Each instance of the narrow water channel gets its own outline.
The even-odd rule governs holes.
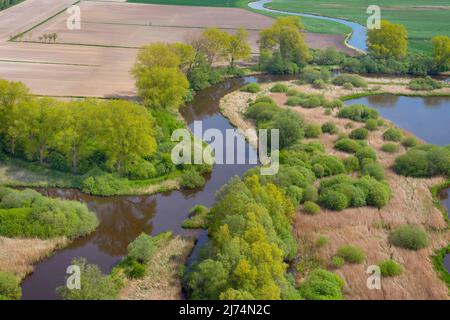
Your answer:
[[[271,0],[258,0],[260,1],[251,2],[247,5],[253,9],[268,12],[278,14],[285,14],[311,18],[321,20],[331,21],[339,23],[347,26],[352,29],[352,33],[350,38],[347,42],[350,46],[359,50],[363,52],[367,51],[366,39],[367,35],[366,32],[366,28],[362,25],[355,22],[350,21],[342,19],[323,16],[310,14],[293,12],[277,10],[268,8],[265,5],[273,1]]]
[[[74,257],[85,257],[89,263],[98,264],[103,272],[109,272],[120,260],[126,253],[127,246],[132,241],[142,232],[153,235],[166,231],[185,236],[200,236],[199,244],[207,240],[206,231],[183,230],[180,225],[188,216],[189,209],[197,204],[212,206],[215,201],[214,195],[232,176],[244,174],[252,165],[225,165],[215,165],[204,187],[197,190],[182,190],[147,196],[96,197],[84,194],[76,190],[49,189],[41,190],[49,196],[82,201],[99,217],[100,224],[96,231],[90,235],[76,240],[67,247],[57,252],[49,258],[36,265],[33,273],[25,279],[22,285],[23,299],[60,299],[54,289],[64,284],[67,268]],[[219,101],[225,95],[236,90],[248,82],[259,82],[285,79],[281,77],[261,76],[257,77],[233,78],[196,94],[194,101],[182,110],[182,115],[191,128],[195,120],[202,120],[203,132],[211,127],[223,131],[233,128],[226,118],[219,113]],[[246,153],[246,159],[255,158],[256,154],[255,150],[247,144]],[[198,243],[195,249],[196,253],[199,247]]]
[[[390,94],[382,94],[355,99],[347,101],[346,104],[352,104],[359,103],[364,104],[379,111],[381,116],[391,121],[401,128],[413,134],[428,143],[443,146],[450,144],[450,97],[437,96],[431,97],[416,97],[398,96]],[[439,196],[450,217],[450,188],[440,190]],[[446,268],[450,273],[450,255],[447,255],[444,260]]]

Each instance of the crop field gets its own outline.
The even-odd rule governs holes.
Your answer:
[[[129,72],[135,59],[138,48],[144,44],[154,42],[183,42],[190,36],[201,32],[208,27],[217,27],[232,32],[241,26],[247,28],[250,34],[249,41],[255,54],[258,50],[257,41],[259,29],[267,27],[273,22],[272,18],[238,8],[203,8],[184,6],[176,6],[127,3],[123,1],[84,1],[77,3],[81,7],[82,21],[80,30],[67,30],[65,9],[76,2],[76,0],[29,0],[0,13],[0,76],[5,79],[24,82],[34,92],[41,95],[64,96],[123,97],[135,95],[134,82]],[[354,52],[343,44],[343,36],[330,34],[320,34],[306,33],[306,41],[311,48],[321,48],[335,45],[340,51]],[[57,38],[52,41],[44,40],[44,34],[57,33]],[[14,37],[14,41],[7,41]]]
[[[421,0],[417,1],[401,0],[383,0],[375,2],[368,0],[304,0],[300,1],[296,0],[274,0],[268,7],[279,10],[286,10],[296,12],[315,14],[351,20],[365,25],[368,15],[366,12],[367,6],[375,4],[381,7],[381,18],[405,25],[408,31],[409,37],[409,47],[412,52],[431,52],[431,45],[430,38],[436,35],[450,35],[450,4],[448,0]]]

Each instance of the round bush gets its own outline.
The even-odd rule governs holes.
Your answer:
[[[348,207],[349,206],[349,202],[347,197],[343,194],[339,192],[332,190],[326,189],[320,196],[320,202],[327,208],[331,210],[340,211]]]
[[[353,130],[352,130],[349,136],[352,139],[363,140],[367,139],[368,135],[368,130],[365,128],[358,128]]]
[[[306,201],[304,204],[304,210],[306,213],[314,215],[319,213],[320,211],[320,207],[315,203],[310,201]]]
[[[417,139],[414,137],[407,137],[402,140],[402,145],[406,148],[410,148],[414,147],[419,144],[418,143]]]
[[[343,84],[343,88],[346,90],[353,90],[354,88],[353,84],[349,82],[347,82]]]
[[[305,131],[305,137],[308,138],[315,138],[319,137],[322,133],[322,130],[320,125],[314,123],[310,123],[306,125],[304,129]]]
[[[255,93],[259,92],[261,89],[260,85],[256,83],[250,83],[241,87],[240,91],[244,92]]]
[[[298,106],[302,104],[303,99],[297,96],[292,96],[288,98],[285,104],[289,106]]]
[[[313,186],[309,186],[305,188],[304,193],[303,199],[304,201],[317,202],[318,198],[319,198],[317,189]]]
[[[325,246],[328,242],[328,238],[326,236],[320,235],[322,236],[318,236],[315,242],[315,246],[320,248]]]
[[[402,132],[398,129],[392,128],[390,128],[386,130],[383,135],[383,139],[387,141],[393,141],[398,142],[402,140],[403,136]]]
[[[343,162],[347,172],[351,172],[359,170],[359,163],[358,159],[354,156],[349,156],[345,158],[344,157]]]
[[[19,280],[17,278],[14,274],[0,271],[0,301],[3,296],[5,298],[3,299],[17,300],[21,298],[22,293]]]
[[[402,272],[402,268],[399,264],[394,261],[390,259],[383,261],[378,264],[382,276],[389,277],[397,276],[401,274]]]
[[[287,188],[286,193],[286,194],[292,201],[296,206],[303,201],[303,194],[304,193],[303,189],[299,187],[294,185],[291,185]]]
[[[321,128],[323,133],[336,134],[338,131],[336,126],[334,122],[327,122],[323,124]]]
[[[322,89],[326,88],[326,84],[323,80],[319,79],[315,79],[317,80],[314,80],[313,85],[312,83],[313,88],[318,89]]]
[[[333,99],[335,100],[329,100],[324,103],[324,108],[331,109],[338,109],[342,108],[344,104],[343,104],[342,100],[338,99]]]
[[[181,183],[180,181],[181,186],[187,188],[192,189],[200,187],[204,185],[205,184],[205,180],[203,176],[195,170],[193,169],[187,169],[181,176]]]
[[[341,267],[345,264],[345,259],[339,256],[333,256],[331,259],[330,264],[332,267],[337,269]]]
[[[270,91],[272,92],[276,92],[285,93],[288,91],[288,86],[287,86],[283,84],[275,84],[275,85],[271,87]]]
[[[407,153],[396,158],[394,164],[394,171],[400,175],[416,177],[427,177],[429,170],[429,162],[427,156],[427,152],[420,150],[414,150],[414,149],[407,152]]]
[[[144,277],[146,272],[146,266],[136,261],[133,261],[129,267],[125,269],[126,274],[129,278],[134,279],[142,278]]]
[[[375,119],[369,119],[366,121],[365,128],[371,131],[375,131],[378,127],[378,121]]]
[[[341,300],[343,297],[342,290],[344,283],[342,279],[338,276],[329,271],[318,268],[310,272],[310,273],[306,279],[299,288],[299,292],[301,293],[302,297],[308,300]]]
[[[428,237],[426,232],[422,229],[417,226],[413,225],[402,225],[390,233],[389,237],[389,241],[394,245],[400,247],[412,250],[418,250],[424,248],[428,246]]]
[[[299,91],[295,89],[291,88],[292,89],[288,89],[288,92],[287,90],[286,95],[290,97],[291,96],[295,96],[299,94]]]
[[[349,138],[343,138],[338,140],[335,144],[335,149],[345,152],[350,153],[355,153],[365,146],[365,144],[360,142],[361,141],[356,141]]]
[[[362,163],[364,159],[371,159],[375,161],[377,160],[376,152],[371,148],[369,147],[362,147],[364,148],[360,148],[355,154],[355,155],[361,163]]]
[[[382,145],[381,150],[387,153],[394,153],[398,152],[399,148],[399,146],[397,144],[393,143],[387,143]]]
[[[348,245],[344,245],[339,248],[336,255],[342,258],[347,262],[351,263],[356,264],[362,263],[365,259],[365,255],[363,250],[360,248],[356,246]]]
[[[324,167],[320,164],[314,164],[312,169],[316,177],[319,178],[323,177],[325,175],[325,171]]]

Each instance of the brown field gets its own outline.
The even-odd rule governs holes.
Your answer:
[[[167,42],[185,41],[188,36],[201,32],[204,28],[213,26],[225,29],[231,32],[242,26],[248,29],[253,50],[257,52],[256,41],[259,29],[269,26],[273,19],[241,9],[151,5],[106,1],[83,1],[79,3],[81,10],[81,30],[70,30],[66,28],[67,14],[63,12],[50,19],[48,19],[73,3],[77,0],[28,0],[0,13],[0,78],[24,82],[35,94],[58,96],[126,97],[135,95],[134,82],[129,72],[134,60],[138,47],[146,43],[162,41]],[[343,38],[335,35],[313,34],[308,33],[304,35],[310,47],[317,48],[333,46],[354,55],[354,51],[343,44]],[[58,33],[57,43],[39,43],[39,37],[46,33]],[[35,26],[32,30],[13,42],[8,42],[9,37],[25,31]]]
[[[362,248],[366,254],[366,262],[356,265],[347,264],[343,267],[334,271],[346,281],[344,291],[346,299],[448,299],[448,288],[438,277],[433,268],[430,257],[435,250],[449,244],[450,234],[446,231],[448,227],[440,211],[434,206],[429,187],[442,182],[444,178],[420,179],[403,177],[394,173],[391,167],[396,156],[406,151],[403,147],[395,154],[385,153],[379,149],[384,142],[382,138],[383,128],[370,133],[368,141],[369,145],[376,150],[380,162],[385,169],[386,178],[393,191],[393,197],[387,206],[379,210],[371,207],[351,208],[338,212],[323,209],[320,214],[312,216],[299,211],[295,217],[294,228],[299,244],[300,260],[314,258],[321,262],[326,268],[332,256],[336,254],[338,247],[344,244],[356,245]],[[428,231],[430,238],[430,246],[425,249],[414,251],[393,247],[388,240],[389,230],[406,223],[418,224]],[[242,112],[246,110],[248,98],[254,99],[257,94],[235,92],[224,97],[221,103],[221,109],[234,125],[244,129],[255,128],[252,123],[242,117]],[[382,278],[382,290],[369,290],[366,286],[367,275],[366,268],[390,257],[402,265],[404,271],[399,277]],[[363,124],[325,114],[323,108],[308,109],[297,107],[291,109],[303,115],[306,121],[322,124],[328,121],[334,121],[341,132],[349,133],[352,129],[345,129],[346,123],[353,122],[355,128],[363,126]],[[284,82],[290,86],[304,92],[322,93],[328,98],[334,98],[351,93],[339,87],[331,86],[325,90],[317,90],[308,85],[298,86],[292,82]],[[337,135],[324,134],[318,139],[310,139],[321,142],[328,153],[344,158],[347,154],[333,149]],[[286,94],[270,93],[269,89],[274,84],[266,84],[258,95],[268,94],[282,106],[287,99]],[[400,85],[378,84],[379,91],[411,93],[408,89]],[[316,248],[313,244],[319,235],[328,237],[328,244],[322,248]],[[393,79],[394,83],[401,83],[402,79]],[[302,275],[298,274],[297,281],[302,282]],[[387,126],[393,126],[389,121],[385,121]],[[442,92],[450,93],[447,87]]]
[[[27,275],[33,271],[33,265],[49,256],[54,251],[68,244],[67,238],[56,238],[47,240],[35,239],[13,239],[2,237],[0,237],[0,271],[13,273],[21,280]]]

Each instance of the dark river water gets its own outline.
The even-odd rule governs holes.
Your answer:
[[[49,258],[36,265],[33,273],[25,279],[22,285],[23,299],[60,299],[54,289],[64,284],[67,269],[74,257],[85,257],[89,263],[98,264],[103,272],[109,272],[120,260],[126,253],[128,244],[136,238],[142,232],[153,235],[166,231],[185,236],[195,236],[199,238],[198,244],[206,242],[207,236],[206,231],[183,230],[180,225],[188,216],[189,209],[197,204],[212,206],[215,201],[215,192],[228,182],[231,177],[245,173],[251,166],[249,160],[256,158],[256,151],[246,143],[246,164],[240,165],[215,165],[213,171],[208,178],[205,186],[197,190],[182,190],[147,196],[96,197],[84,194],[76,190],[49,189],[40,191],[50,196],[81,201],[86,203],[90,210],[96,213],[100,221],[99,227],[91,235],[76,240],[67,247],[57,252]],[[264,76],[231,79],[198,93],[193,102],[183,109],[181,113],[191,129],[195,120],[202,120],[203,131],[212,128],[216,128],[223,132],[227,129],[233,129],[229,121],[219,113],[219,101],[225,95],[240,88],[244,83],[259,81],[271,81],[274,77]],[[193,258],[198,251],[198,245],[194,249]],[[284,77],[275,77],[280,80]]]
[[[385,94],[371,96],[350,100],[345,103],[349,104],[362,103],[380,111],[381,116],[391,121],[400,127],[412,133],[426,142],[443,146],[450,144],[450,97],[412,97]],[[450,214],[450,189],[448,188],[440,191],[439,195],[442,202]],[[450,273],[450,255],[447,255],[444,260],[446,268]]]

